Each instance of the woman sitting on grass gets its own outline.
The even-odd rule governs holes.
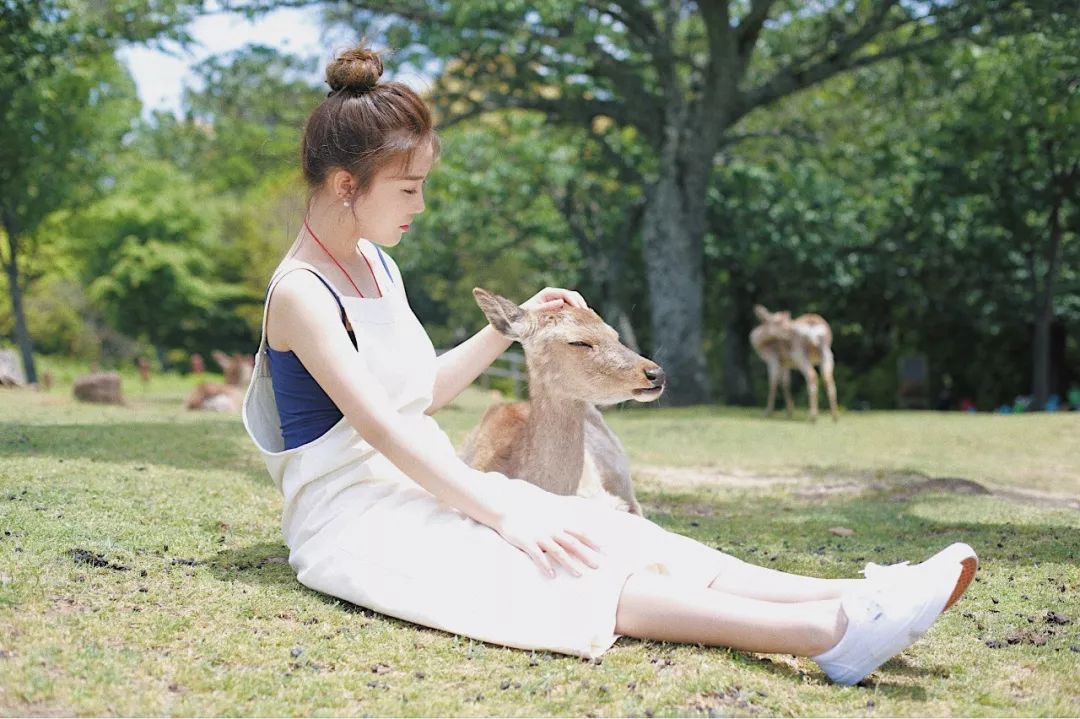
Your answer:
[[[311,193],[302,231],[269,283],[255,375],[245,398],[244,420],[284,498],[283,533],[298,580],[308,587],[391,616],[497,644],[597,658],[621,635],[810,656],[834,682],[853,684],[916,640],[967,587],[977,566],[969,546],[956,543],[918,566],[868,567],[865,579],[822,579],[789,574],[749,564],[627,513],[613,511],[589,500],[551,494],[523,481],[465,466],[431,415],[451,401],[506,349],[510,342],[489,326],[440,358],[408,304],[400,271],[383,249],[396,246],[424,205],[423,184],[438,153],[438,140],[425,102],[403,84],[379,81],[383,66],[376,55],[361,46],[343,54],[326,68],[331,94],[309,115],[302,142],[302,165]],[[547,287],[520,306],[531,313],[587,306],[578,292]]]

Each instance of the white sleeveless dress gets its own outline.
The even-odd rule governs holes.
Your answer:
[[[282,530],[298,580],[309,588],[400,619],[497,644],[526,649],[547,650],[594,659],[614,644],[617,603],[627,577],[637,571],[655,571],[705,587],[731,559],[690,539],[671,533],[644,519],[577,497],[556,497],[528,483],[493,473],[474,472],[476,482],[501,482],[507,492],[522,492],[537,506],[554,501],[585,515],[584,523],[604,550],[601,567],[578,578],[559,568],[554,578],[547,577],[529,557],[492,530],[437,499],[379,453],[343,418],[322,436],[297,448],[285,450],[270,376],[265,310],[253,377],[244,398],[243,421],[283,498]],[[431,405],[436,374],[436,351],[409,306],[398,270],[391,261],[393,275],[382,298],[339,297],[354,331],[359,353],[386,390],[400,416],[426,450],[441,453],[446,463],[461,463],[449,438],[425,411]],[[289,260],[271,279],[267,299],[284,274],[298,270],[319,271],[309,265]],[[375,268],[383,266],[367,240],[359,246]]]

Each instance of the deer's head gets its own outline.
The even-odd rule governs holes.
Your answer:
[[[665,376],[660,366],[630,350],[619,341],[618,334],[593,311],[574,307],[565,307],[557,311],[526,311],[506,298],[479,288],[473,288],[474,297],[493,327],[504,336],[520,342],[524,350],[531,377],[546,395],[604,405],[630,400],[645,402],[657,399],[663,392]]]
[[[791,316],[790,311],[771,312],[762,305],[758,304],[754,306],[754,312],[757,318],[764,324],[777,323],[784,323],[791,320]]]

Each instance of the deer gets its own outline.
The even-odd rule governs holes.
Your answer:
[[[820,366],[824,380],[832,418],[838,420],[834,375],[834,358],[831,348],[832,337],[831,328],[824,318],[816,314],[803,314],[793,320],[789,311],[771,312],[760,304],[754,306],[754,311],[761,324],[754,328],[749,335],[752,347],[768,368],[769,390],[765,417],[770,416],[774,409],[777,385],[782,380],[788,419],[792,417],[793,403],[790,388],[790,369],[797,369],[803,374],[808,388],[810,421],[816,421],[818,413],[818,378],[815,365]]]
[[[238,413],[241,409],[244,388],[251,378],[253,370],[253,357],[241,353],[227,354],[215,349],[211,354],[216,363],[222,368],[225,383],[201,382],[192,389],[185,401],[185,408],[191,410],[201,410],[230,413]]]
[[[460,454],[464,461],[480,471],[493,471],[531,482],[552,493],[593,498],[613,508],[642,516],[643,512],[633,492],[629,461],[622,444],[606,423],[597,407],[629,401],[648,402],[659,398],[665,387],[665,373],[659,365],[621,344],[617,333],[591,309],[567,307],[554,311],[527,311],[505,298],[481,288],[473,288],[474,297],[493,328],[507,338],[518,341],[523,346],[528,374],[530,401],[492,404],[467,438]]]

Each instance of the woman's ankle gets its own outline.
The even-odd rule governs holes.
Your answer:
[[[836,646],[842,639],[847,629],[848,619],[842,608],[840,600],[830,600],[823,603],[819,620],[814,623],[814,628],[809,639],[809,646],[805,656],[816,656],[824,653]]]

